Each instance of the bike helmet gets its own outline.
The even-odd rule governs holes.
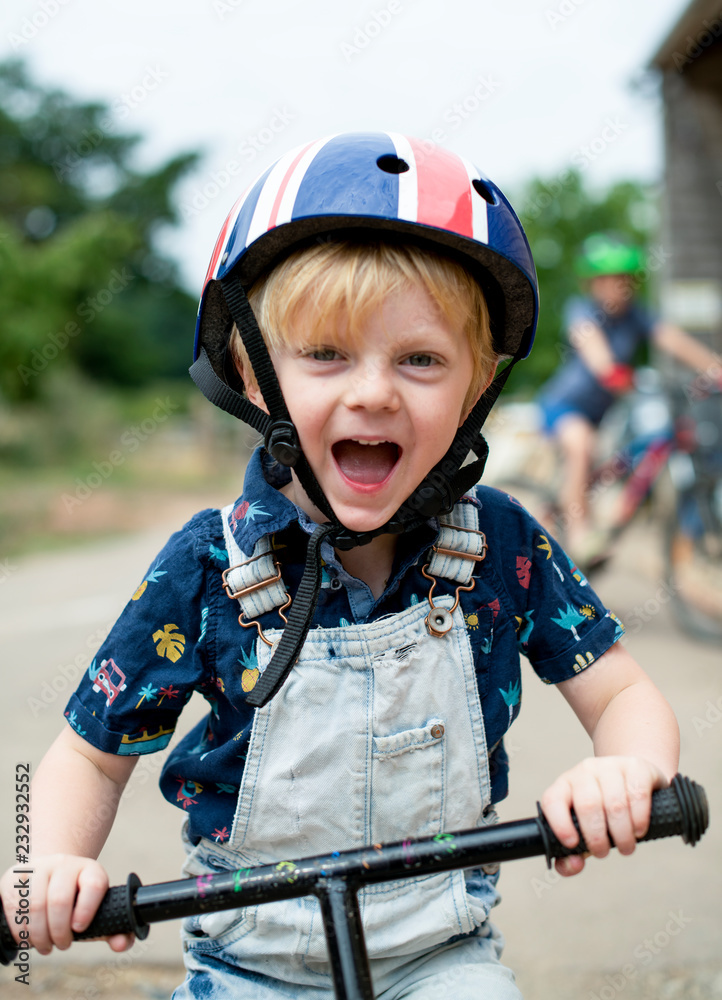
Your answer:
[[[611,234],[598,233],[590,236],[584,242],[576,263],[576,269],[579,277],[587,279],[600,276],[623,274],[634,274],[644,268],[645,256],[642,250],[619,237]]]
[[[305,576],[274,659],[287,647],[288,657],[296,658],[316,602],[320,538],[330,535],[335,546],[342,549],[365,543],[382,532],[400,532],[448,510],[480,478],[488,449],[480,430],[515,361],[527,356],[532,345],[538,312],[538,289],[532,256],[521,223],[499,188],[467,160],[428,141],[383,131],[336,134],[295,148],[266,169],[235,203],[221,230],[208,269],[198,311],[192,377],[208,399],[263,433],[267,450],[279,463],[293,468],[309,498],[329,519],[310,540]],[[446,255],[460,263],[478,280],[488,302],[494,346],[499,354],[512,359],[470,412],[448,451],[390,521],[372,533],[348,532],[336,517],[303,454],[268,353],[245,293],[253,282],[302,245],[328,236],[354,240],[399,240]],[[269,414],[249,402],[227,352],[233,322],[237,325]],[[291,651],[292,618],[300,619],[299,594],[311,593],[300,639]],[[284,679],[285,673],[266,697],[260,681],[249,697],[251,703],[264,704]],[[269,691],[274,673],[270,663],[261,680]],[[477,461],[464,464],[472,451]]]

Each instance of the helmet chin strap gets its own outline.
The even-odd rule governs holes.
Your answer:
[[[251,706],[262,707],[276,694],[289,674],[301,651],[316,607],[321,581],[321,543],[327,539],[342,552],[367,543],[382,534],[397,534],[417,527],[432,517],[450,511],[456,501],[480,479],[489,450],[480,430],[513,365],[513,361],[497,376],[459,429],[448,451],[387,523],[369,532],[353,532],[339,521],[306,459],[289,413],[269,354],[247,297],[239,280],[228,276],[221,280],[224,297],[240,334],[269,414],[263,411],[216,376],[204,348],[190,371],[192,378],[210,401],[248,423],[263,434],[266,448],[279,463],[294,470],[309,499],[329,520],[316,528],[308,543],[305,568],[281,638],[266,668],[247,698]],[[476,461],[462,466],[470,451],[476,455]]]

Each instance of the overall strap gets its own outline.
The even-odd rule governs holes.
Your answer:
[[[263,535],[258,541],[251,556],[247,558],[234,539],[229,520],[235,504],[230,504],[221,510],[224,535],[229,559],[229,568],[222,574],[227,595],[238,600],[244,618],[252,620],[267,612],[283,607],[288,602],[288,597],[279,566],[273,555],[270,535]]]
[[[487,547],[486,537],[479,529],[478,509],[475,503],[466,502],[462,500],[454,505],[451,512],[440,517],[440,531],[438,539],[433,547],[428,569],[429,575],[455,581],[462,585],[468,585],[471,581],[476,563],[484,559]]]

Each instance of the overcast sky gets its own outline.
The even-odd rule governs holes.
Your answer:
[[[200,149],[205,155],[198,171],[181,188],[184,226],[171,240],[188,288],[198,291],[218,231],[235,197],[262,169],[293,145],[343,129],[389,129],[435,139],[470,158],[505,190],[513,191],[534,174],[552,176],[576,163],[596,186],[621,177],[658,181],[662,170],[660,107],[646,69],[651,56],[688,5],[686,0],[361,0],[1,0],[0,57],[24,56],[39,81],[64,88],[81,98],[106,100],[113,111],[108,128],[142,133],[142,164],[150,166],[179,151]]]

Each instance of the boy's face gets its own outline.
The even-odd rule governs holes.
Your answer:
[[[600,275],[590,280],[590,290],[593,298],[610,314],[619,314],[625,312],[629,306],[633,297],[633,285],[631,276],[626,274],[616,274],[612,275]]]
[[[449,326],[424,288],[410,285],[388,297],[382,308],[371,314],[355,338],[344,337],[344,329],[331,328],[307,338],[298,335],[293,344],[272,355],[280,385],[308,462],[339,520],[352,531],[367,531],[384,525],[443,456],[467,413],[461,411],[473,374],[471,349],[464,333]],[[314,519],[323,521],[294,476],[287,494]],[[251,401],[263,406],[262,397],[250,390]]]

